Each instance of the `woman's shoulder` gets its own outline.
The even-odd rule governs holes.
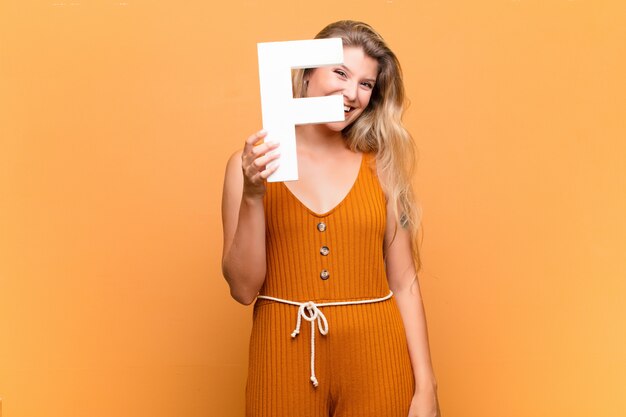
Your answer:
[[[362,152],[364,160],[371,166],[374,167],[376,166],[376,152],[372,151],[367,151]]]
[[[377,162],[377,156],[376,152],[372,151],[368,151],[370,152],[363,152],[362,151],[363,155],[364,162],[371,171],[373,175],[375,175],[379,179],[380,175],[378,168],[379,168],[379,164]]]
[[[227,166],[232,165],[237,165],[241,166],[241,161],[243,150],[244,149],[238,149],[232,153],[228,159],[227,164]]]
[[[377,154],[374,150],[369,152],[363,152],[363,157],[367,166],[370,170],[373,176],[377,180],[381,187],[386,197],[387,195],[387,186],[386,188],[387,181],[385,180],[386,174],[382,169],[381,164],[377,160]]]
[[[242,157],[243,149],[239,149],[231,154],[227,161],[226,168],[226,175],[227,177],[237,173],[241,173],[242,161]]]
[[[227,162],[224,177],[224,193],[240,193],[243,188],[242,158],[242,148],[232,153]]]

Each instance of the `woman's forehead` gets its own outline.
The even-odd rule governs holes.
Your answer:
[[[343,66],[347,69],[354,75],[360,78],[365,78],[376,79],[378,72],[378,64],[377,60],[371,57],[364,52],[363,48],[356,46],[346,46],[344,49],[344,62]]]

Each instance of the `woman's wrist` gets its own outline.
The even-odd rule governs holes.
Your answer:
[[[421,377],[415,380],[415,393],[422,392],[437,392],[437,380],[433,377]]]
[[[262,203],[264,195],[263,193],[259,194],[260,193],[247,193],[244,191],[242,195],[242,203],[253,206]]]

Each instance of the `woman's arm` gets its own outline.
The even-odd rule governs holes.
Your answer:
[[[279,154],[265,155],[269,151],[275,149],[277,145],[264,144],[256,145],[266,134],[259,132],[247,139],[244,149],[232,155],[227,164],[224,183],[222,205],[223,237],[222,272],[229,285],[232,297],[239,302],[247,305],[253,302],[265,280],[266,268],[265,237],[265,224],[263,202],[265,191],[265,180],[278,166],[266,170],[266,164],[277,158]]]
[[[411,407],[412,415],[425,416],[438,416],[437,384],[432,365],[430,354],[426,320],[418,281],[412,256],[411,245],[411,237],[409,231],[401,227],[396,227],[397,223],[393,212],[392,203],[388,203],[387,212],[387,225],[385,234],[386,262],[386,270],[389,284],[399,309],[405,329],[410,358],[413,370],[416,386],[415,396]],[[416,414],[415,409],[419,410]]]

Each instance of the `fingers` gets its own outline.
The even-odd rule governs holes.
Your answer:
[[[256,160],[244,170],[246,172],[246,176],[253,182],[257,181],[259,177],[263,179],[267,179],[269,175],[276,171],[279,165],[280,164],[275,160],[278,159],[279,155],[270,155],[263,157]],[[270,166],[268,166],[272,161],[276,161],[275,163]],[[268,161],[265,163],[264,161]]]
[[[279,144],[275,142],[264,142],[261,144],[256,144],[267,136],[267,132],[265,130],[261,130],[251,135],[251,136],[246,139],[243,151],[243,155],[247,155],[252,154],[255,158],[268,152],[271,150],[276,148]]]
[[[262,129],[253,134],[246,139],[244,147],[244,153],[251,150],[254,146],[257,143],[261,140],[266,136],[267,136],[267,132],[263,129]]]
[[[278,169],[277,159],[280,157],[280,153],[276,151],[280,144],[276,142],[265,142],[259,143],[267,137],[267,132],[264,130],[260,130],[246,139],[242,156],[242,166],[247,182],[254,187],[261,186],[264,181]],[[271,167],[267,166],[274,161]]]
[[[276,142],[264,142],[264,143],[254,146],[250,151],[254,158],[256,158],[269,152],[277,148],[280,144]]]
[[[266,130],[260,130],[252,135],[246,140],[242,154],[242,159],[247,159],[250,165],[255,160],[267,154],[271,151],[276,149],[280,144],[276,142],[264,142],[260,144],[256,144],[267,136]],[[258,167],[265,165],[267,161],[254,164]]]
[[[278,169],[279,165],[279,163],[277,163],[272,166],[273,167],[267,168],[264,171],[260,172],[260,177],[264,180],[265,180]]]
[[[269,163],[279,158],[280,154],[280,152],[275,152],[270,154],[268,153],[262,156],[257,158],[253,161],[253,165],[258,169],[260,169],[264,167]]]

